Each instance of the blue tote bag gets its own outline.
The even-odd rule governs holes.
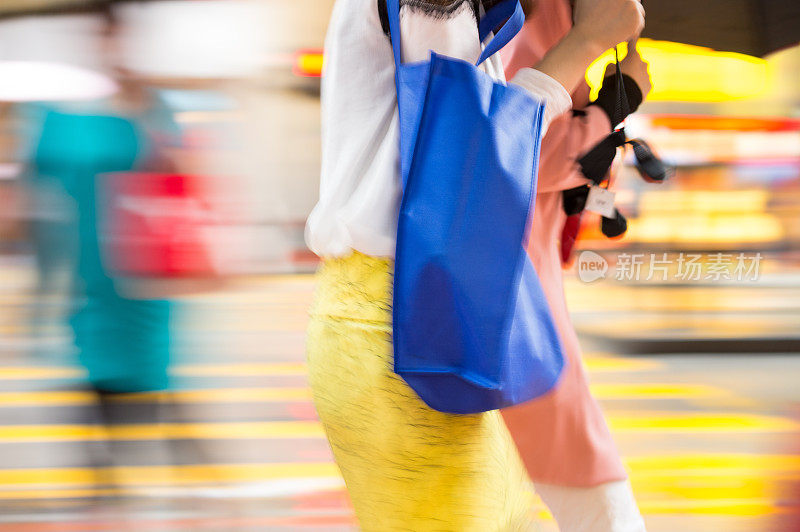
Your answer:
[[[520,87],[500,83],[471,63],[432,53],[428,62],[402,64],[399,0],[386,0],[395,64],[401,135],[400,144],[403,197],[399,216],[394,278],[393,311],[394,369],[431,408],[448,413],[467,414],[488,411],[524,402],[544,394],[555,385],[564,364],[560,343],[538,276],[525,251],[530,206],[535,192],[544,105]],[[484,50],[477,66],[502,48],[519,32],[525,18],[518,0],[508,0],[489,12],[481,23],[480,34],[484,38],[504,20],[508,19]]]

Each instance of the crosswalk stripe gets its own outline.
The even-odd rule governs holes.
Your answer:
[[[81,377],[85,372],[77,368],[65,367],[28,367],[24,366],[16,367],[11,367],[4,367],[0,368],[0,380],[43,380],[66,379],[72,379]]]
[[[113,516],[102,519],[85,515],[59,522],[59,515],[48,521],[20,522],[9,520],[0,523],[0,532],[76,532],[103,532],[125,530],[135,530],[139,532],[157,532],[168,530],[175,532],[187,530],[272,530],[343,529],[352,530],[356,525],[352,512],[342,511],[333,512],[324,510],[320,512],[289,512],[283,515],[239,515],[235,513],[228,515],[179,514],[175,516],[166,513],[162,516],[138,515],[133,521],[130,516]]]
[[[779,433],[800,431],[800,423],[781,417],[741,413],[715,413],[711,412],[685,413],[649,411],[628,413],[616,412],[607,418],[613,432],[707,433]]]
[[[96,482],[99,476],[111,474],[118,483],[129,485],[185,485],[215,482],[230,482],[234,483],[289,478],[324,477],[338,474],[335,464],[328,462],[293,462],[287,463],[211,464],[198,465],[128,466],[99,471],[91,468],[46,468],[0,469],[0,491],[7,490],[9,486],[19,489],[23,487],[45,487],[49,489],[90,486]],[[727,462],[733,466],[713,466],[689,469],[679,468],[666,471],[662,463],[671,463],[679,457],[665,456],[648,456],[645,461],[637,459],[624,461],[632,470],[632,480],[643,487],[664,489],[686,480],[689,489],[693,489],[699,480],[706,481],[711,488],[715,483],[726,485],[731,478],[743,481],[750,479],[761,479],[768,473],[772,479],[775,473],[782,473],[787,478],[796,479],[800,474],[800,458],[793,456],[770,455],[748,457],[721,457],[714,455],[698,455],[689,459],[714,463]],[[765,465],[765,469],[739,467],[743,463],[753,465]],[[713,499],[714,493],[708,492]],[[653,468],[642,464],[651,464]]]
[[[685,500],[670,498],[647,500],[640,500],[637,496],[637,504],[640,511],[644,516],[667,515],[696,515],[738,517],[763,517],[778,514],[785,510],[778,502],[771,498],[747,498],[719,499]],[[546,508],[541,508],[535,515],[541,520],[551,521],[552,517]]]
[[[173,371],[174,375],[184,377],[249,377],[272,376],[304,376],[307,372],[306,364],[287,362],[285,363],[243,363],[221,364],[184,364],[176,366]],[[0,381],[73,379],[80,378],[86,374],[82,368],[65,366],[1,366],[0,371]],[[584,363],[590,372],[620,372],[653,371],[662,367],[661,362],[644,359],[632,359],[604,356],[595,357],[589,356]]]
[[[115,483],[127,486],[160,486],[179,485],[183,486],[214,483],[238,483],[290,478],[325,477],[338,476],[338,470],[335,464],[328,462],[318,462],[303,463],[293,462],[288,463],[234,464],[185,465],[165,466],[135,466],[117,467],[98,470],[90,468],[60,468],[6,469],[0,470],[0,486],[15,486],[11,489],[17,492],[21,488],[37,489],[90,488],[101,478],[113,478]],[[0,488],[0,495],[7,491]]]
[[[314,421],[271,421],[263,422],[176,423],[116,425],[107,428],[88,424],[12,425],[0,426],[0,443],[116,440],[205,439],[273,439],[288,438],[311,439],[324,437],[324,432],[320,424]],[[800,424],[785,418],[744,414],[713,413],[681,414],[666,412],[654,412],[650,414],[637,413],[621,414],[613,413],[607,417],[613,432],[621,433],[773,433],[796,432],[800,430]]]
[[[248,485],[252,487],[232,489],[256,494],[264,483],[275,481],[292,483],[300,479],[307,479],[320,489],[343,489],[343,485],[335,465],[331,463],[314,463],[184,465],[172,466],[131,466],[100,470],[85,468],[47,468],[0,470],[0,484],[10,488],[0,490],[0,500],[77,498],[93,496],[100,494],[161,496],[185,493],[180,489],[200,489],[204,486],[217,486],[214,491],[217,497],[236,496],[227,491],[237,485]],[[633,470],[632,479],[643,512],[653,514],[719,514],[743,516],[772,514],[778,510],[777,504],[765,489],[751,489],[747,479],[758,479],[760,472],[752,470],[740,488],[731,487],[720,492],[714,490],[715,483],[725,486],[727,477],[733,472],[708,467],[705,489],[698,490],[695,478],[690,478],[688,487],[681,484],[684,476],[682,470],[673,470],[669,477],[659,478],[656,491],[649,489],[648,470]],[[652,456],[628,461],[628,465],[650,463],[661,469],[661,460],[678,460],[684,458],[691,462],[711,461],[717,463],[767,465],[771,467],[791,466],[797,474],[797,458],[789,456],[741,456],[695,455],[691,456]],[[99,479],[114,480],[115,488],[95,487]]]
[[[585,357],[584,364],[587,370],[591,373],[635,372],[654,371],[663,368],[663,364],[657,360],[615,357],[609,356],[592,356],[590,355]]]
[[[685,500],[670,498],[671,499],[640,500],[638,506],[643,515],[703,515],[736,516],[740,517],[773,515],[781,511],[781,507],[774,499],[751,498]],[[153,496],[152,489],[132,487],[119,487],[117,488],[39,489],[19,490],[0,490],[0,500],[37,500],[78,499],[102,496]],[[184,487],[183,490],[172,490],[166,493],[156,492],[159,497],[171,494],[176,495],[196,494]],[[537,514],[538,519],[553,520],[547,511],[543,510]],[[225,498],[225,492],[221,490],[217,498]],[[329,479],[334,482],[335,477]]]
[[[240,439],[321,438],[325,436],[319,423],[308,421],[275,421],[266,422],[178,423],[116,425],[107,428],[102,426],[81,424],[29,425],[10,425],[0,426],[0,443],[87,441],[100,441],[108,439],[118,441],[130,441],[176,439],[219,439],[223,440]]]
[[[597,383],[590,386],[592,393],[596,398],[604,400],[621,399],[696,399],[726,397],[731,395],[724,390],[707,385],[686,384],[678,383],[624,383],[620,384],[612,383]]]
[[[310,389],[297,387],[265,387],[263,388],[220,388],[177,390],[166,392],[152,392],[118,395],[113,399],[117,402],[136,403],[166,400],[179,403],[197,403],[296,402],[300,401],[308,402],[312,399]],[[32,406],[82,406],[96,403],[98,397],[92,392],[75,390],[68,391],[4,392],[0,392],[0,408]]]
[[[757,498],[711,499],[693,500],[689,499],[685,500],[672,498],[644,501],[639,505],[641,513],[648,515],[682,514],[705,515],[723,515],[728,517],[763,516],[772,515],[780,512],[782,508],[775,500],[767,498]]]
[[[306,374],[306,365],[302,363],[244,363],[240,364],[195,364],[179,365],[173,370],[174,375],[184,377],[245,377],[276,376],[302,376]],[[0,381],[37,380],[76,379],[85,376],[85,371],[77,367],[58,367],[6,366],[0,368]]]
[[[260,387],[258,388],[217,388],[181,389],[167,392],[142,393],[117,396],[116,400],[127,402],[146,402],[158,400],[162,398],[181,403],[215,403],[308,402],[312,399],[310,389],[303,387]],[[726,391],[709,386],[699,385],[646,383],[642,384],[592,384],[592,392],[598,399],[605,400],[680,399],[722,398],[728,396]],[[61,391],[42,391],[0,392],[0,408],[31,406],[76,406],[96,403],[96,396],[92,392],[76,390],[63,390]]]
[[[768,473],[777,472],[800,472],[800,456],[787,454],[698,454],[680,453],[682,454],[652,455],[628,457],[624,460],[630,468],[636,471],[665,472],[672,472],[679,471],[683,473],[688,473],[696,471],[720,471]]]
[[[174,372],[176,376],[191,377],[237,377],[260,376],[284,376],[304,375],[308,372],[305,363],[252,363],[250,364],[202,364],[180,365],[176,367]]]

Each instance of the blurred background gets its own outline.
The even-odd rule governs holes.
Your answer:
[[[343,486],[314,412],[304,374],[304,331],[317,261],[303,243],[303,223],[317,199],[320,159],[320,83],[324,35],[334,0],[183,0],[120,3],[109,12],[90,2],[59,0],[4,0],[0,6],[0,509],[0,530],[351,530],[354,522]],[[642,182],[626,158],[616,180],[620,208],[629,218],[629,233],[619,241],[603,238],[597,219],[585,215],[574,267],[567,272],[567,291],[574,322],[582,337],[593,384],[629,468],[650,531],[800,531],[800,55],[796,47],[760,58],[644,39],[638,47],[650,66],[655,91],[627,126],[676,168],[674,177],[660,187]],[[590,283],[581,280],[582,251],[594,251],[610,266],[607,275]],[[590,68],[588,79],[597,88],[609,55]],[[731,274],[741,258],[758,267],[742,277]],[[543,506],[538,507],[544,530],[555,530]],[[628,264],[641,260],[641,275],[630,275]],[[703,275],[684,275],[690,261]]]

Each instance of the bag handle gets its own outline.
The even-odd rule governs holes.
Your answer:
[[[521,3],[517,0],[512,1],[516,5],[514,11],[503,26],[485,48],[476,65],[479,66],[485,61],[503,48],[519,33],[523,26],[525,21],[525,15]]]
[[[525,15],[519,0],[506,0],[488,12],[478,29],[483,41],[482,27],[492,25],[491,29],[486,31],[486,35],[506,17],[506,13],[511,13],[507,21],[485,48],[475,66],[480,66],[483,62],[506,46],[521,30],[525,19]],[[402,41],[400,33],[400,0],[386,0],[388,18],[394,58],[396,69],[402,65]],[[492,19],[484,23],[490,14]],[[497,23],[492,24],[495,19]]]
[[[482,44],[486,39],[490,33],[497,29],[503,22],[508,20],[514,13],[518,0],[503,0],[488,11],[481,20],[479,26],[479,37]]]
[[[391,39],[395,65],[397,70],[402,64],[402,47],[400,31],[400,11],[399,0],[386,0],[387,12],[388,22],[389,20],[390,35]]]

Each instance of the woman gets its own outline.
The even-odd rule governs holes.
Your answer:
[[[449,530],[460,531],[524,530],[530,526],[530,504],[525,487],[528,478],[498,411],[472,416],[449,415],[430,410],[392,370],[391,319],[392,260],[400,199],[398,129],[392,52],[386,33],[385,0],[339,0],[335,7],[326,44],[326,70],[323,85],[323,162],[320,201],[309,218],[306,236],[309,247],[324,259],[318,278],[318,288],[308,332],[308,359],[313,398],[363,530]],[[636,34],[643,26],[643,10],[637,0],[578,0],[575,29],[534,68],[521,69],[512,81],[546,102],[545,124],[572,107],[568,91],[582,76],[587,66],[605,49]],[[430,50],[475,62],[481,52],[476,20],[496,1],[440,0],[405,0],[400,3],[404,58],[410,62],[427,58]],[[494,57],[483,67],[491,76],[505,79],[499,57]]]
[[[588,180],[579,173],[576,160],[610,133],[616,98],[616,79],[612,75],[604,80],[601,96],[589,105],[589,88],[583,78],[570,88],[574,110],[554,120],[542,142],[538,192],[528,251],[539,274],[562,340],[567,360],[565,371],[555,391],[540,399],[505,410],[503,416],[538,492],[550,509],[562,530],[641,531],[644,527],[627,481],[627,476],[599,406],[591,395],[582,362],[579,343],[567,310],[564,294],[559,243],[566,218],[562,205],[562,191],[587,184]],[[572,9],[569,0],[540,0],[519,35],[502,53],[507,73],[512,75],[524,67],[537,64],[572,28]],[[632,111],[636,109],[650,89],[647,66],[635,51],[623,60],[621,65]]]
[[[75,205],[77,246],[73,275],[73,289],[76,299],[70,320],[80,364],[85,368],[90,387],[98,395],[101,421],[107,425],[130,423],[132,415],[151,423],[157,423],[162,416],[159,402],[149,400],[135,405],[119,399],[122,394],[165,391],[169,386],[168,370],[171,351],[171,334],[170,321],[173,305],[170,301],[132,297],[120,289],[118,276],[107,268],[104,258],[104,242],[101,235],[104,213],[103,205],[97,202],[107,173],[163,169],[167,164],[163,155],[163,143],[178,144],[179,133],[166,107],[143,85],[117,67],[112,53],[106,53],[110,69],[117,73],[118,92],[108,99],[42,104],[43,121],[32,159],[32,172],[60,184]],[[105,24],[104,45],[110,48],[116,44],[116,23],[109,10],[101,12]],[[106,466],[108,456],[101,454],[92,457],[97,465]],[[110,444],[113,459],[122,449],[112,440]]]

